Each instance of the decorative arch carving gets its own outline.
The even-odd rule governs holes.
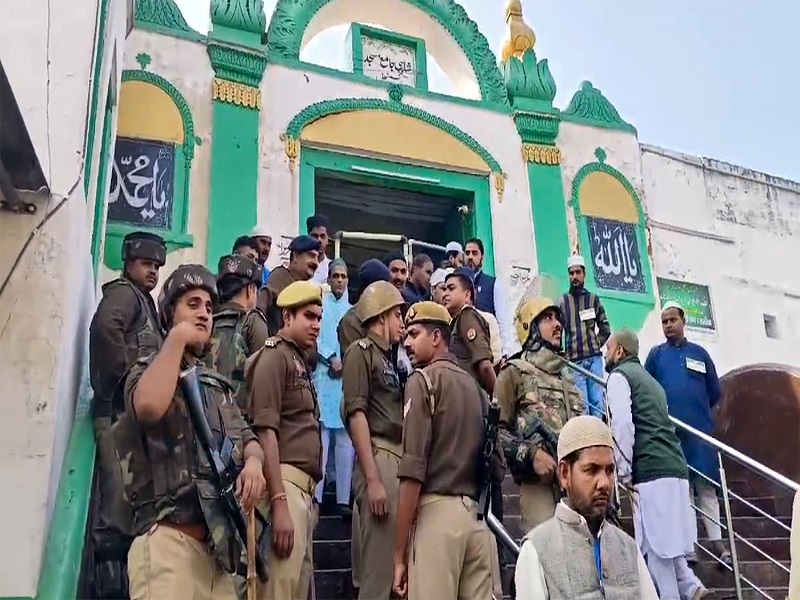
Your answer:
[[[488,104],[508,107],[509,103],[506,88],[495,57],[490,48],[488,42],[474,21],[470,19],[463,7],[454,0],[401,0],[428,15],[448,33],[463,51],[469,62],[476,77],[482,100]],[[337,0],[278,0],[267,33],[269,56],[286,60],[299,60],[304,34],[315,14],[327,4]]]
[[[299,143],[300,135],[304,127],[324,117],[335,114],[365,110],[382,110],[400,114],[422,121],[441,130],[459,140],[484,160],[495,178],[502,177],[502,169],[498,161],[474,138],[459,128],[435,115],[416,107],[404,104],[396,100],[383,100],[375,98],[343,98],[320,102],[310,105],[297,114],[290,122],[283,137],[286,153],[290,161],[290,165],[294,170],[299,154]],[[390,91],[396,99],[397,88]]]

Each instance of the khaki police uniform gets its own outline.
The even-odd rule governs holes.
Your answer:
[[[363,469],[357,459],[353,477],[355,500],[358,510],[358,539],[360,576],[359,598],[366,599],[389,598],[393,576],[392,563],[398,488],[397,473],[401,452],[402,430],[402,399],[399,377],[392,357],[389,343],[370,331],[365,337],[350,345],[343,357],[343,417],[345,424],[358,411],[364,412],[369,426],[375,463],[388,497],[389,511],[385,518],[379,520],[370,513],[367,484]],[[404,303],[401,295],[390,283],[381,281],[368,286],[358,304],[358,314],[362,324],[367,324],[370,319]]]
[[[319,418],[319,406],[302,350],[280,332],[277,336],[269,338],[262,349],[248,361],[246,378],[249,392],[249,412],[254,430],[271,429],[275,431],[278,441],[281,473],[290,515],[294,526],[294,543],[291,555],[285,559],[278,559],[271,545],[268,558],[269,578],[268,583],[259,585],[258,597],[262,600],[307,599],[313,573],[313,533],[317,519],[317,510],[314,500],[315,486],[322,479],[321,464],[322,451]],[[321,287],[309,281],[293,283],[284,290],[276,300],[280,308],[294,308],[322,302]]]
[[[472,305],[465,305],[452,320],[451,329],[451,350],[457,359],[458,365],[477,380],[479,376],[478,365],[486,359],[490,364],[494,364],[494,358],[491,345],[489,325]]]
[[[454,356],[449,353],[414,371],[406,384],[405,395],[402,456],[397,476],[401,479],[411,479],[422,484],[408,560],[408,600],[425,600],[439,598],[463,598],[489,600],[492,595],[492,567],[497,555],[492,543],[493,537],[485,522],[477,519],[477,502],[480,491],[479,471],[484,443],[483,419],[488,409],[488,398],[471,376],[458,366]],[[410,308],[405,324],[424,323],[450,324],[447,310],[433,302],[421,302]]]
[[[535,323],[539,315],[549,308],[557,309],[552,301],[542,298],[533,298],[520,307],[518,318],[518,336],[525,349],[520,357],[510,360],[501,371],[496,381],[495,394],[500,408],[499,435],[512,476],[520,486],[520,507],[522,528],[527,532],[554,515],[559,492],[557,472],[551,484],[542,483],[533,469],[533,458],[537,451],[554,452],[547,440],[533,430],[539,421],[553,434],[558,434],[567,420],[585,413],[585,405],[576,387],[564,372],[564,361],[556,352],[540,343],[533,347],[527,344],[530,335],[539,335]]]
[[[128,569],[131,600],[158,598],[192,598],[198,600],[235,600],[234,578],[219,563],[225,551],[215,550],[211,543],[212,538],[217,548],[224,546],[225,534],[217,504],[203,500],[200,495],[200,483],[195,476],[199,468],[209,469],[205,458],[195,441],[194,430],[185,407],[185,400],[177,382],[173,401],[157,426],[143,427],[138,423],[132,400],[142,375],[155,358],[155,354],[138,361],[127,378],[125,388],[125,412],[115,438],[126,481],[126,495],[132,502],[134,540],[128,555]],[[208,405],[207,418],[212,432],[224,432],[236,440],[235,463],[241,468],[245,445],[256,440],[237,407],[228,381],[198,363],[198,376]],[[166,314],[165,308],[188,290],[201,287],[216,295],[214,276],[200,265],[182,265],[175,270],[165,282],[159,302],[160,314]],[[202,487],[209,493],[205,481]]]

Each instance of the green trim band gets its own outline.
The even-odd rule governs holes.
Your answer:
[[[87,133],[84,148],[84,191],[87,204],[90,197],[89,192],[93,161],[94,144],[96,132],[97,116],[101,82],[100,78],[105,44],[105,32],[107,28],[108,15],[110,0],[101,0],[98,21],[98,28],[96,44],[96,51],[92,79],[92,91]]]
[[[426,14],[441,26],[458,44],[471,64],[480,89],[482,101],[487,104],[508,107],[509,103],[504,80],[487,40],[474,21],[470,19],[464,8],[454,0],[402,0]],[[268,46],[268,55],[271,62],[275,59],[298,60],[305,32],[314,15],[332,0],[278,0],[267,32]]]
[[[324,117],[335,114],[366,110],[383,110],[407,116],[427,123],[458,139],[482,158],[487,164],[492,172],[503,172],[499,162],[478,142],[471,136],[456,126],[424,110],[396,101],[390,101],[373,98],[343,98],[315,103],[305,108],[292,119],[287,127],[286,134],[288,138],[298,140],[304,127]]]

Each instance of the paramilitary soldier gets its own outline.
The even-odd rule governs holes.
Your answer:
[[[480,478],[479,474],[484,444],[484,418],[488,410],[489,399],[472,377],[457,365],[456,359],[449,351],[450,315],[444,307],[433,302],[420,302],[411,307],[406,316],[406,348],[416,369],[409,378],[404,395],[403,452],[398,473],[400,481],[394,556],[394,593],[412,600],[425,600],[439,598],[489,600],[492,595],[492,564],[495,552],[486,522],[477,518]]]
[[[340,347],[340,357],[344,355],[349,346],[367,334],[360,323],[355,303],[345,314],[340,321],[336,331]],[[362,264],[359,270],[358,279],[359,284],[358,293],[358,299],[362,296],[368,286],[378,281],[390,281],[390,271],[379,259],[369,259]],[[358,591],[361,582],[360,573],[361,573],[360,562],[361,553],[360,548],[360,518],[357,503],[353,507],[353,512],[351,520],[351,572],[353,588]]]
[[[266,284],[259,292],[257,304],[266,317],[271,337],[277,335],[282,326],[282,310],[276,303],[278,296],[287,286],[296,281],[308,281],[313,277],[318,267],[321,248],[320,242],[309,235],[302,235],[293,239],[289,246],[289,262],[288,267],[280,266],[272,270]]]
[[[559,490],[558,485],[556,455],[557,435],[565,423],[573,417],[584,414],[584,404],[577,389],[564,372],[564,359],[559,355],[563,328],[560,311],[551,299],[538,297],[527,300],[520,308],[517,315],[517,335],[524,350],[515,358],[511,359],[499,374],[494,394],[500,407],[499,436],[511,474],[520,486],[520,506],[522,527],[527,532],[554,515]]]
[[[244,372],[246,359],[262,347],[269,336],[266,320],[262,312],[256,306],[256,300],[262,277],[262,269],[256,262],[248,257],[234,254],[220,258],[218,266],[217,288],[221,305],[214,315],[211,342],[211,350],[207,358],[208,366],[232,381],[235,391],[235,398],[240,409],[247,420],[247,395]]]
[[[131,600],[155,598],[235,599],[234,578],[221,567],[230,555],[218,500],[209,501],[209,465],[196,439],[185,399],[178,383],[181,369],[197,366],[209,426],[216,437],[227,435],[237,440],[233,457],[240,470],[236,487],[243,508],[246,512],[263,497],[266,487],[263,471],[263,453],[235,403],[229,381],[203,366],[200,359],[207,350],[212,328],[212,314],[217,295],[215,277],[203,265],[180,265],[167,279],[159,297],[159,310],[163,327],[168,333],[160,351],[137,361],[126,381],[124,435],[115,438],[126,472],[126,492],[133,505],[135,539],[128,555]]]
[[[278,296],[277,305],[282,311],[282,326],[277,336],[269,338],[262,349],[247,361],[246,374],[249,396],[249,413],[266,458],[272,543],[269,558],[269,580],[258,592],[260,600],[307,599],[313,572],[313,532],[316,520],[314,493],[317,482],[321,479],[321,442],[318,404],[305,358],[306,351],[315,346],[320,330],[322,311],[322,292],[320,286],[310,281],[290,283]]]
[[[102,298],[90,326],[90,369],[94,398],[94,423],[97,442],[98,485],[97,516],[93,531],[94,557],[94,582],[96,598],[126,598],[128,593],[127,555],[131,540],[131,507],[124,499],[121,473],[114,449],[110,427],[124,410],[124,378],[140,355],[146,356],[160,348],[163,336],[151,293],[158,281],[159,270],[165,264],[166,248],[161,237],[150,233],[134,232],[124,238],[122,246],[123,271],[120,277],[104,285]]]
[[[390,283],[379,281],[368,286],[357,304],[358,315],[367,335],[350,346],[344,354],[343,367],[343,418],[354,444],[357,460],[353,481],[356,502],[359,514],[360,580],[359,599],[389,599],[392,586],[392,551],[394,538],[397,495],[397,473],[401,452],[403,418],[402,411],[402,395],[398,373],[392,360],[391,347],[402,339],[403,329],[401,310],[405,303],[399,290]]]

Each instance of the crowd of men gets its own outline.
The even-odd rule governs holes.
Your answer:
[[[520,487],[520,514],[526,535],[515,573],[518,599],[598,597],[684,599],[711,597],[689,568],[696,536],[689,488],[694,487],[716,554],[729,561],[719,530],[719,507],[713,485],[717,475],[706,449],[674,429],[667,411],[702,431],[711,431],[710,409],[721,395],[712,360],[701,347],[685,340],[683,308],[674,304],[662,307],[665,343],[652,349],[643,368],[636,334],[623,328],[613,333],[599,297],[585,289],[585,266],[580,255],[568,258],[569,290],[557,299],[529,297],[513,316],[507,289],[483,270],[484,246],[479,238],[447,244],[447,260],[436,269],[430,256],[393,254],[361,264],[351,300],[347,264],[327,256],[328,222],[321,214],[307,219],[307,233],[292,240],[287,264],[267,269],[273,238],[264,226],[235,240],[230,254],[220,258],[215,275],[202,265],[181,265],[168,276],[155,303],[151,296],[167,258],[164,240],[150,233],[129,233],[122,245],[123,272],[106,286],[90,328],[90,357],[98,453],[99,500],[92,526],[94,578],[97,598],[233,598],[244,593],[243,578],[222,567],[224,549],[205,497],[208,462],[199,448],[179,378],[186,369],[196,368],[207,419],[216,439],[235,442],[236,491],[244,512],[255,510],[269,519],[268,580],[259,582],[257,596],[263,599],[307,599],[313,576],[312,538],[326,484],[335,486],[335,511],[352,522],[353,585],[362,599],[499,598],[503,552],[477,511],[482,480],[492,481],[491,512],[503,522],[502,481],[507,469]],[[636,542],[606,520],[617,477],[633,497]],[[492,400],[499,406],[498,455],[490,475],[481,472],[487,417]],[[609,388],[566,368],[572,362],[599,378],[603,373],[603,347]]]

